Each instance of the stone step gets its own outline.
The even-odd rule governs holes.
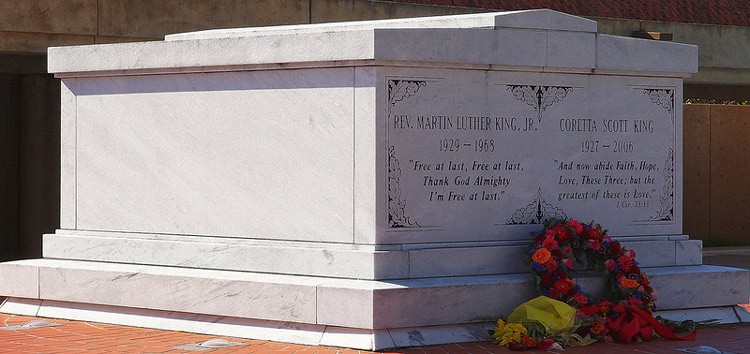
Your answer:
[[[199,236],[135,234],[131,233],[58,230],[56,234],[44,235],[43,252],[45,258],[140,264],[159,266],[223,270],[375,280],[525,273],[529,269],[525,257],[530,241],[475,242],[410,245],[368,247],[363,245],[317,244],[298,242],[243,239]],[[619,239],[624,247],[635,250],[641,267],[701,265],[701,241],[688,239],[685,235],[673,236],[623,237]]]
[[[106,314],[117,317],[132,311],[143,311],[147,317],[162,317],[175,312],[186,318],[200,314],[208,321],[221,320],[265,329],[252,332],[255,338],[270,339],[275,327],[317,332],[333,331],[342,336],[353,335],[367,337],[364,342],[375,343],[377,335],[405,330],[412,331],[443,326],[452,333],[468,333],[510,313],[520,303],[536,296],[530,274],[512,274],[377,281],[225,271],[63,260],[35,259],[0,264],[0,295],[12,298],[0,311],[17,313],[18,304],[31,301],[31,306],[38,306],[36,316],[45,307],[45,316],[75,319],[85,319],[67,314],[90,311],[101,312],[96,321],[109,322]],[[656,302],[660,310],[728,306],[748,302],[750,288],[747,270],[705,265],[646,268],[656,291],[665,295]],[[148,327],[155,321],[146,321],[140,325]],[[374,345],[363,349],[386,348]],[[588,280],[581,279],[581,285],[586,286]]]

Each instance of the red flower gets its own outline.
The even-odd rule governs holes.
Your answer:
[[[603,301],[599,303],[599,312],[604,315],[608,315],[609,311],[610,313],[612,303],[611,303],[608,301]]]
[[[557,262],[554,261],[554,259],[550,259],[545,265],[546,269],[550,271],[555,271],[557,268]]]
[[[572,254],[573,252],[572,248],[569,246],[565,246],[564,248],[563,246],[563,251],[561,251],[565,254]]]
[[[630,271],[633,266],[633,259],[625,256],[623,256],[625,255],[618,257],[617,261],[620,265],[622,269],[626,271]]]
[[[589,230],[589,238],[597,240],[601,240],[602,238],[601,234],[597,229],[593,228],[592,228],[590,229]]]
[[[588,303],[588,299],[587,296],[581,293],[576,293],[574,296],[574,300],[580,305],[585,305]]]
[[[566,294],[572,290],[571,281],[567,279],[562,279],[555,282],[554,287],[556,289],[562,294]]]
[[[541,285],[547,287],[553,284],[555,280],[554,276],[551,273],[547,272],[542,272],[540,275],[540,281]]]
[[[558,236],[560,240],[564,240],[567,239],[571,237],[569,230],[568,230],[560,224],[557,224],[552,228]]]
[[[560,295],[560,292],[555,288],[553,287],[549,289],[549,297],[554,299],[558,299]]]
[[[619,242],[617,241],[613,241],[611,244],[610,248],[610,252],[614,255],[620,254],[622,252],[622,248]]]
[[[605,268],[606,266],[607,271],[611,272],[614,271],[615,267],[616,264],[614,260],[610,259],[608,259],[604,262]]]
[[[568,258],[567,258],[563,260],[563,264],[566,268],[567,269],[572,269],[573,267],[573,263],[572,259]]]
[[[567,223],[569,227],[573,228],[577,234],[581,234],[583,232],[584,228],[582,224],[579,221],[575,220],[569,220]]]
[[[556,234],[556,232],[551,229],[547,229],[545,232],[544,237],[547,238],[555,238]]]
[[[558,242],[553,238],[549,238],[549,237],[545,239],[542,244],[544,248],[546,248],[550,250],[556,249],[558,246]]]
[[[634,298],[633,299],[632,297],[627,300],[628,304],[639,308],[644,308],[643,303],[640,299]]]
[[[589,239],[588,241],[590,248],[599,251],[601,247],[601,245],[600,241],[593,239]]]
[[[537,343],[536,348],[540,350],[546,350],[550,348],[555,342],[555,340],[550,338],[545,338],[537,341]]]

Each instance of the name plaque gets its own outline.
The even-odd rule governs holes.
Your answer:
[[[527,237],[527,230],[549,218],[565,217],[598,222],[609,228],[610,234],[623,236],[679,233],[676,194],[679,190],[675,178],[675,153],[681,149],[677,133],[680,120],[676,105],[676,82],[672,80],[589,75],[525,74],[473,71],[442,72],[443,75],[385,76],[383,82],[387,89],[386,120],[388,232],[433,231],[466,234],[465,239],[519,239]]]

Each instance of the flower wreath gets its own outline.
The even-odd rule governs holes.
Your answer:
[[[543,230],[531,234],[535,238],[529,253],[529,263],[539,293],[552,299],[566,303],[578,311],[573,328],[557,333],[549,332],[544,323],[509,323],[499,320],[493,336],[497,343],[515,350],[537,349],[542,350],[570,345],[587,345],[600,340],[625,342],[650,340],[656,335],[669,340],[692,340],[695,336],[695,331],[683,336],[675,335],[675,327],[666,326],[652,317],[656,295],[646,275],[641,271],[635,258],[635,252],[625,248],[617,241],[611,239],[599,224],[584,224],[576,220],[554,219],[545,222]],[[607,273],[610,292],[607,300],[595,300],[583,290],[570,276],[576,263],[585,264],[586,268]]]
[[[541,294],[579,308],[593,304],[591,296],[582,290],[569,275],[576,263],[585,263],[588,269],[609,272],[608,280],[610,292],[609,300],[613,303],[624,301],[631,305],[636,306],[650,313],[654,307],[655,294],[646,275],[641,271],[635,258],[635,252],[625,248],[617,241],[612,240],[599,224],[584,224],[576,220],[553,219],[545,223],[544,229],[534,234],[534,241],[529,253],[531,257],[530,266],[536,281],[537,289]]]

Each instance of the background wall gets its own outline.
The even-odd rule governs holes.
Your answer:
[[[746,245],[750,243],[750,182],[750,106],[726,105],[699,105],[689,104],[684,107],[684,232],[711,245],[721,246],[736,245]]]
[[[41,234],[53,231],[59,224],[60,115],[59,111],[60,89],[59,82],[46,73],[45,57],[40,55],[5,54],[0,56],[0,78],[0,259],[40,257],[41,253]]]

